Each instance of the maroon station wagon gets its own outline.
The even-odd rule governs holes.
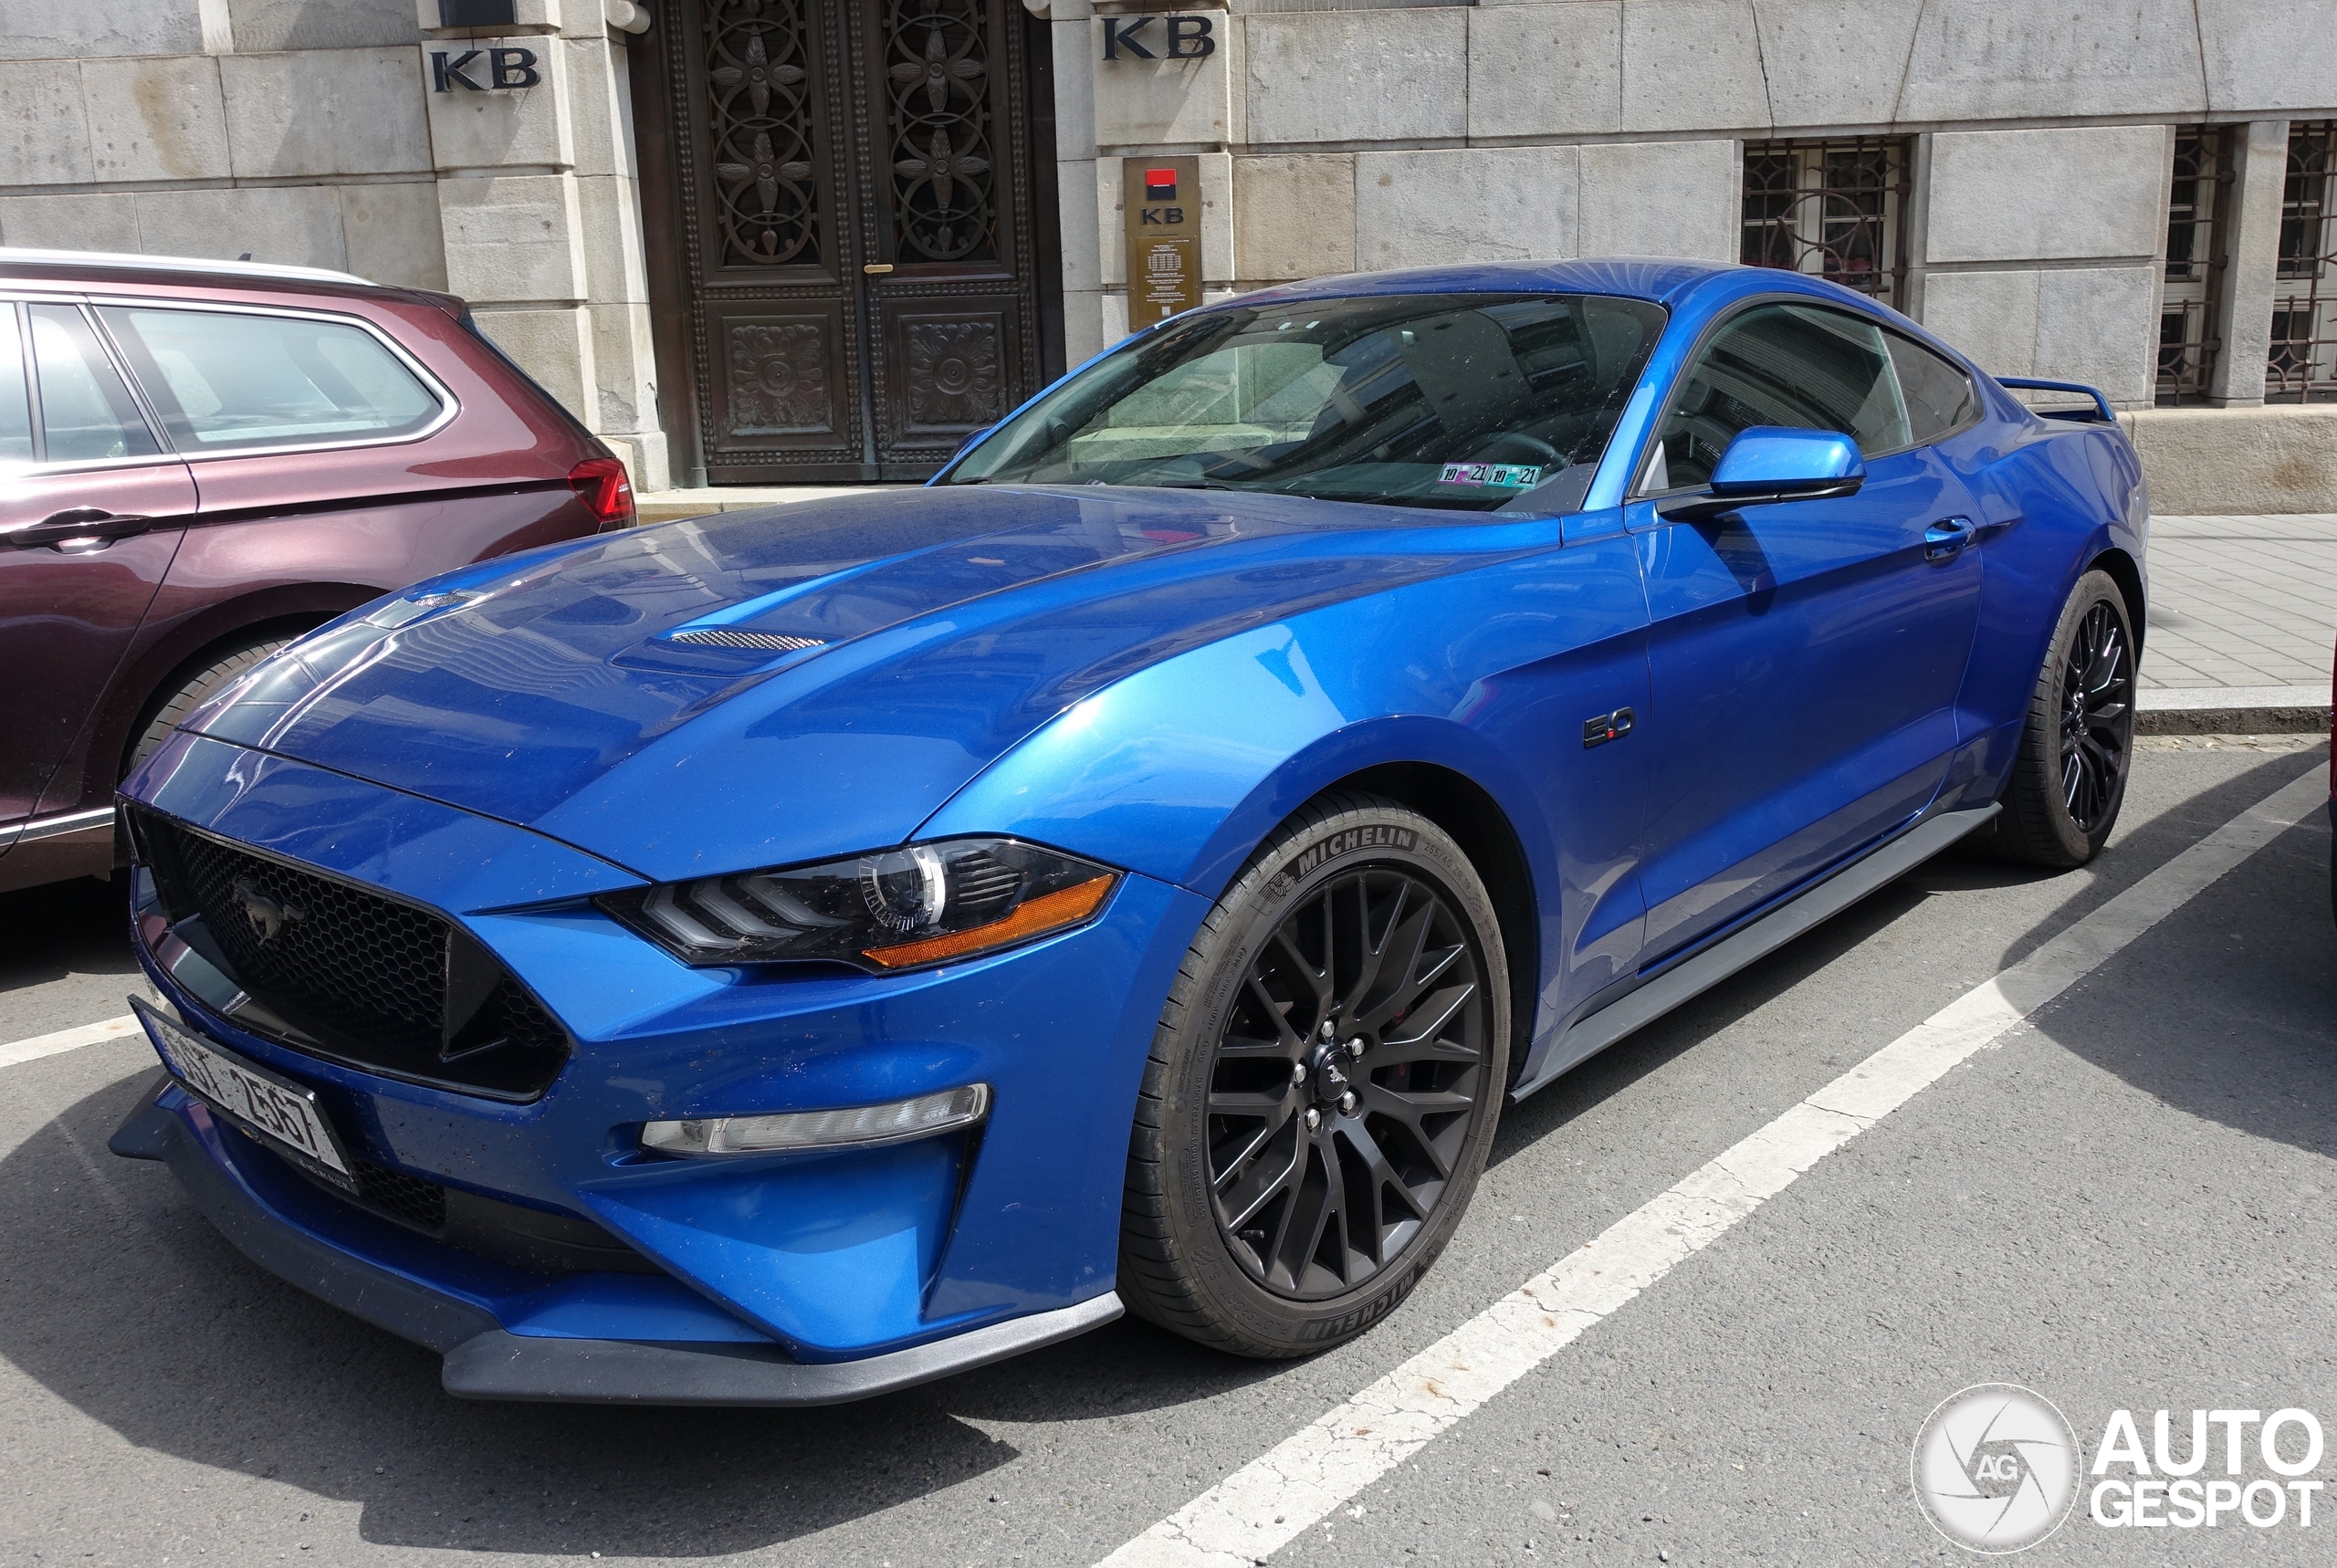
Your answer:
[[[188,710],[293,636],[413,580],[479,559],[630,525],[635,511],[624,465],[480,334],[459,298],[298,267],[0,248],[0,891],[110,870],[116,863],[113,792],[121,777]]]

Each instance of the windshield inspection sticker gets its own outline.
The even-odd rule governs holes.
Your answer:
[[[1539,483],[1543,471],[1540,466],[1479,463],[1451,463],[1443,465],[1438,483],[1508,489],[1528,489]]]

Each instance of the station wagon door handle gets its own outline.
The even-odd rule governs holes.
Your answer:
[[[60,510],[38,521],[0,532],[0,544],[21,549],[45,545],[58,547],[88,541],[86,548],[100,549],[119,538],[141,532],[151,527],[153,519],[141,516],[116,514],[101,507],[87,507]]]
[[[1940,561],[1953,558],[1973,540],[1975,531],[1974,525],[1968,518],[1957,517],[1940,520],[1927,528],[1924,538],[1924,553],[1926,560]]]

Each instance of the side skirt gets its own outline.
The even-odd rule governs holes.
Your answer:
[[[1511,1091],[1512,1100],[1522,1100],[1602,1050],[1796,938],[1926,861],[1993,819],[2002,808],[1995,803],[1983,808],[1941,814],[1923,821],[1739,931],[1637,989],[1568,1026],[1554,1043],[1543,1070]]]

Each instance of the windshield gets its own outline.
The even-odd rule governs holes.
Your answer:
[[[1140,337],[1056,389],[976,446],[946,482],[1154,486],[1235,489],[1467,511],[1553,514],[1578,507],[1621,410],[1666,319],[1661,308],[1642,301],[1591,295],[1389,295],[1217,309]]]

